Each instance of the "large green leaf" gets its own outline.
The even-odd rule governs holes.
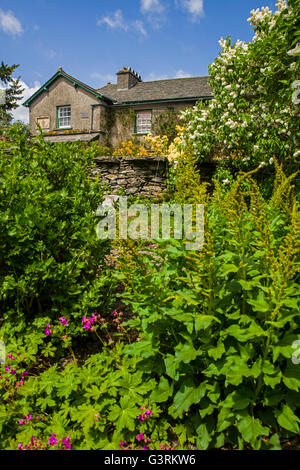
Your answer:
[[[251,340],[255,338],[259,338],[263,336],[266,336],[266,332],[258,325],[253,321],[252,321],[250,325],[244,328],[242,328],[238,325],[232,325],[222,333],[227,334],[234,337],[239,341],[244,342]]]
[[[241,419],[237,424],[238,429],[240,432],[244,440],[254,445],[256,440],[259,436],[269,436],[269,429],[263,426],[260,420],[248,415]]]
[[[183,413],[188,411],[192,405],[200,402],[201,398],[205,395],[206,387],[205,383],[202,383],[199,387],[195,386],[194,381],[190,378],[188,378],[183,381],[179,390],[174,397],[174,401],[173,405],[169,409],[169,414],[175,418],[182,417]]]
[[[130,398],[126,397],[122,397],[120,400],[120,405],[113,405],[109,414],[108,418],[116,425],[116,428],[119,432],[123,429],[127,429],[131,431],[135,430],[136,424],[136,419],[138,416],[140,409],[131,402]]]
[[[282,380],[285,385],[290,389],[295,391],[298,392],[300,388],[300,364],[293,364],[292,360],[290,360],[287,364],[287,365],[282,375]]]
[[[299,424],[300,420],[294,413],[290,407],[286,404],[282,405],[282,406],[280,411],[276,412],[277,422],[278,420],[279,425],[285,429],[294,433],[299,433],[299,427],[298,422]]]
[[[205,330],[214,322],[221,323],[219,319],[211,315],[200,314],[195,316],[195,329],[197,333],[200,330]]]
[[[173,392],[173,384],[170,385],[168,381],[165,377],[162,376],[159,383],[155,389],[153,391],[150,396],[150,400],[157,403],[165,402],[172,394]]]

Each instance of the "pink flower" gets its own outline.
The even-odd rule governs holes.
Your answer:
[[[31,414],[28,414],[26,417],[27,421],[29,421],[33,418]]]
[[[10,367],[6,366],[5,369],[5,370],[7,373],[10,369]]]
[[[120,441],[120,449],[122,449],[122,447],[123,447],[128,443],[125,441]]]
[[[143,450],[150,450],[150,448],[148,446],[144,446]]]
[[[147,410],[144,412],[140,415],[139,415],[137,419],[141,419],[139,420],[143,421],[146,419],[149,419],[152,414],[153,416],[153,411],[149,410]],[[143,411],[143,407],[139,408]],[[148,407],[146,406],[145,408],[147,409]]]
[[[21,373],[21,376],[24,377],[28,375],[28,373],[29,372],[25,371]]]
[[[71,450],[70,437],[70,436],[67,437],[62,440],[63,447],[64,445],[65,450]]]
[[[19,425],[22,426],[24,425],[25,421],[26,420],[18,420]]]
[[[49,443],[52,447],[53,446],[57,445],[58,442],[56,438],[56,434],[54,433],[52,433],[48,440],[48,445]]]
[[[136,438],[139,442],[140,441],[144,439],[144,433],[141,433],[137,435]]]
[[[11,355],[13,354],[8,354],[7,356],[9,359],[14,360],[15,358]]]
[[[52,332],[50,328],[50,324],[48,324],[44,332],[46,336],[49,336]]]
[[[63,317],[60,317],[59,320],[62,325],[63,326],[67,326],[68,324],[68,320]]]
[[[16,375],[17,371],[15,369],[11,369],[10,374],[15,375]]]
[[[85,325],[83,326],[86,331],[88,330],[95,331],[94,328],[91,328],[91,324],[92,325],[98,321],[99,315],[96,316],[94,313],[90,318],[87,319],[85,316],[83,316],[81,322]]]

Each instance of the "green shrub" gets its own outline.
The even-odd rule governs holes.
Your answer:
[[[150,397],[164,409],[164,416],[184,442],[196,442],[198,449],[219,448],[225,445],[241,449],[280,448],[280,438],[299,435],[300,409],[299,395],[300,379],[300,366],[293,362],[294,348],[300,338],[299,301],[299,218],[290,177],[286,178],[278,164],[273,194],[269,203],[263,200],[251,172],[240,177],[227,193],[217,184],[213,199],[206,207],[205,244],[200,252],[187,252],[180,241],[158,243],[157,249],[146,256],[134,251],[131,257],[129,251],[124,250],[124,259],[119,259],[120,269],[119,276],[126,289],[122,299],[133,308],[136,318],[127,323],[139,332],[141,340],[129,346],[126,351],[127,357],[144,358],[136,367],[154,377],[159,384]]]
[[[192,154],[178,164],[178,173],[174,181],[176,203],[203,203],[205,207],[205,242],[201,251],[185,251],[185,240],[148,241],[116,240],[110,255],[110,272],[105,267],[104,258],[111,246],[95,238],[95,211],[102,197],[102,188],[87,175],[94,155],[92,148],[84,149],[78,144],[52,146],[40,139],[32,146],[20,134],[17,148],[9,155],[2,153],[0,163],[0,244],[1,315],[3,319],[0,336],[7,344],[6,364],[0,364],[0,449],[124,449],[217,449],[222,447],[237,449],[280,449],[283,437],[290,439],[299,435],[300,409],[299,393],[300,381],[299,351],[295,349],[300,338],[299,301],[299,217],[294,193],[293,176],[286,177],[277,161],[272,198],[265,201],[254,178],[258,170],[243,174],[226,189],[216,180],[213,196],[209,196],[194,169],[195,162]],[[99,339],[99,353],[89,354],[90,338]],[[126,313],[114,310],[117,296],[121,297]],[[81,351],[72,346],[73,335],[81,338]]]
[[[97,239],[95,228],[97,223],[96,210],[102,199],[103,189],[96,180],[92,180],[88,173],[93,163],[94,151],[77,143],[60,144],[52,145],[40,138],[32,145],[21,132],[14,140],[14,147],[9,154],[1,150],[0,163],[0,314],[3,318],[2,337],[7,333],[12,334],[12,327],[17,332],[23,331],[27,320],[31,321],[38,316],[57,318],[61,315],[79,316],[83,310],[86,314],[97,309],[105,308],[108,301],[108,279],[103,261],[109,247],[107,243]]]

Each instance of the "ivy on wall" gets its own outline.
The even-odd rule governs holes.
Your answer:
[[[109,108],[105,108],[105,125],[104,125],[106,133],[104,139],[105,148],[106,147],[111,147],[111,133],[112,129],[115,125],[116,119],[115,111]]]
[[[174,108],[169,108],[163,113],[161,113],[155,116],[155,119],[153,123],[153,134],[158,135],[166,135],[168,138],[168,142],[170,145],[177,135],[177,131],[176,126],[179,125],[179,113],[174,110]]]
[[[116,116],[118,119],[123,128],[129,129],[134,128],[135,116],[135,111],[132,109],[120,109],[115,112]]]

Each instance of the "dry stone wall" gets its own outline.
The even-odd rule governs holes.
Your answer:
[[[133,157],[115,156],[113,157],[99,157],[95,158],[95,167],[93,170],[93,176],[100,174],[100,181],[109,185],[111,194],[118,194],[123,188],[125,195],[129,195],[153,197],[160,197],[167,188],[166,183],[166,179],[168,167],[168,160],[164,157]]]

